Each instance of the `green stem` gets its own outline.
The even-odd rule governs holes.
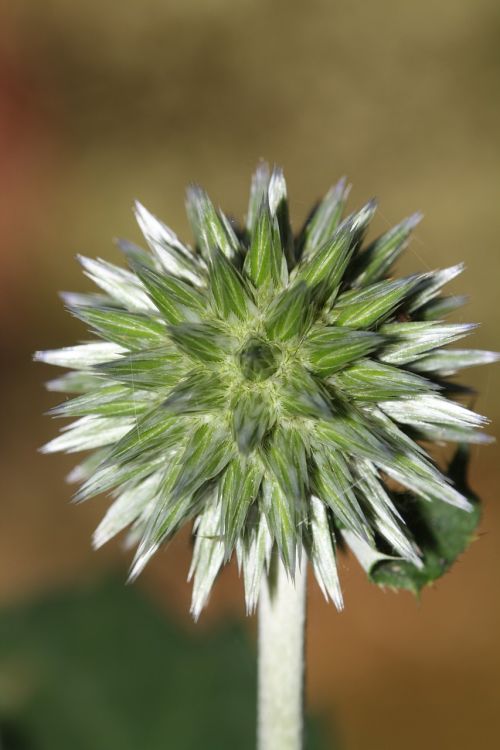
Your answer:
[[[303,558],[301,569],[296,571],[295,580],[291,582],[280,560],[276,558],[272,578],[263,584],[259,602],[259,624],[258,641],[259,657],[258,680],[258,750],[301,750],[303,729],[304,640],[306,601],[306,562]]]

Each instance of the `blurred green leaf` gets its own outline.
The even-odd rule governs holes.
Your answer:
[[[460,445],[448,469],[448,475],[456,487],[470,502],[472,509],[468,512],[443,502],[431,502],[410,493],[401,494],[397,506],[422,551],[423,567],[419,569],[410,563],[402,560],[385,560],[376,564],[370,572],[370,579],[378,585],[407,589],[417,594],[427,585],[443,575],[474,539],[481,515],[480,502],[468,485],[466,477],[470,450],[464,445]]]
[[[124,587],[121,582],[110,582],[97,588],[57,594],[0,614],[0,670],[3,675],[0,708],[0,736],[3,750],[162,750],[169,748],[176,750],[253,750],[255,742],[256,668],[255,655],[241,626],[233,623],[216,630],[183,631],[152,606],[135,587]],[[318,750],[322,747],[317,730],[307,730],[307,750]]]

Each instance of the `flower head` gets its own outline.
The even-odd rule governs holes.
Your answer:
[[[92,454],[71,475],[83,483],[76,497],[81,500],[112,490],[114,501],[94,535],[95,547],[129,527],[129,541],[138,544],[131,575],[136,577],[157,549],[187,522],[194,521],[193,614],[199,615],[221,566],[236,553],[244,578],[248,610],[255,608],[262,576],[274,550],[292,576],[304,553],[310,558],[321,588],[341,608],[342,602],[336,563],[336,545],[347,543],[376,581],[375,564],[388,563],[378,581],[400,586],[402,570],[414,589],[431,580],[423,524],[433,524],[432,512],[459,514],[467,542],[477,521],[474,503],[443,474],[422,447],[421,441],[483,442],[484,419],[449,397],[458,390],[444,379],[462,367],[493,361],[495,353],[474,350],[449,350],[443,347],[467,335],[474,326],[440,320],[464,301],[460,296],[441,296],[441,288],[463,270],[461,266],[394,279],[388,274],[421,216],[413,215],[362,249],[364,236],[376,208],[373,201],[342,220],[348,189],[342,180],[316,207],[296,237],[289,223],[286,185],[281,171],[262,164],[254,175],[245,227],[236,227],[197,186],[188,190],[187,209],[196,244],[191,248],[138,203],[135,214],[148,246],[148,252],[130,243],[119,243],[129,263],[129,271],[102,260],[80,259],[87,276],[102,290],[99,294],[65,294],[68,308],[102,340],[37,354],[37,359],[72,370],[49,384],[50,390],[78,394],[52,411],[54,415],[77,418],[43,449],[47,452],[91,450]],[[433,511],[413,522],[419,503]]]

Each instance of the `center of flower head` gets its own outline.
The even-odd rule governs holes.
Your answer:
[[[257,337],[251,337],[246,343],[239,353],[239,363],[243,374],[245,378],[251,381],[262,381],[272,376],[278,369],[280,362],[280,352],[275,346]]]

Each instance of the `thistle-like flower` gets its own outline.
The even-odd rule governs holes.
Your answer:
[[[362,249],[364,236],[376,208],[373,200],[342,221],[348,189],[341,180],[315,208],[296,237],[289,223],[286,185],[281,171],[262,164],[254,175],[245,227],[235,226],[197,186],[188,190],[187,209],[196,244],[191,248],[138,203],[135,213],[149,250],[121,241],[130,271],[101,260],[80,259],[87,276],[100,288],[101,294],[64,294],[69,310],[103,340],[36,354],[38,360],[73,370],[48,384],[51,390],[79,394],[51,411],[58,416],[77,418],[44,451],[94,451],[70,476],[83,483],[75,498],[81,501],[111,489],[114,501],[94,535],[96,548],[127,527],[129,541],[138,546],[130,575],[136,576],[155,552],[184,524],[192,521],[195,538],[191,575],[194,579],[192,612],[198,617],[221,567],[235,551],[244,579],[248,611],[256,606],[261,579],[275,553],[291,576],[306,554],[326,596],[343,607],[336,562],[336,546],[347,543],[376,582],[416,589],[440,575],[469,541],[477,522],[476,501],[441,472],[423,448],[422,441],[484,442],[487,438],[478,430],[486,420],[449,397],[461,391],[444,378],[462,368],[495,360],[494,352],[442,348],[468,334],[474,325],[442,322],[441,318],[464,302],[462,297],[441,295],[441,288],[461,272],[461,266],[394,279],[388,274],[420,218],[416,213]],[[442,536],[442,513],[452,513],[453,537]],[[431,536],[454,549],[438,553],[427,542]]]

